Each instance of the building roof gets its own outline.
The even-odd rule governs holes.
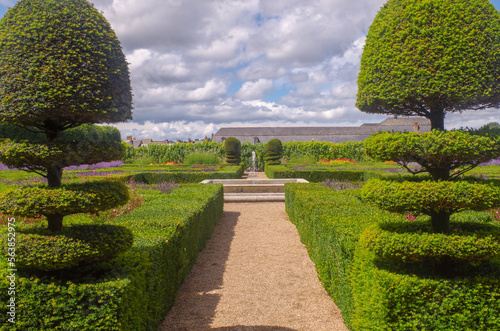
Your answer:
[[[233,136],[247,136],[251,137],[258,136],[306,136],[329,135],[361,135],[365,134],[370,135],[371,133],[376,132],[376,127],[366,126],[368,127],[237,127],[221,128],[216,135],[228,137]]]
[[[228,127],[219,129],[215,136],[222,137],[241,136],[248,137],[262,137],[271,136],[275,137],[284,136],[322,136],[341,135],[345,136],[354,135],[369,135],[380,130],[378,129],[382,127],[386,130],[388,126],[404,126],[413,127],[416,123],[421,127],[430,126],[430,122],[428,119],[419,117],[399,117],[397,118],[389,118],[379,123],[366,123],[358,127]]]
[[[420,117],[395,117],[393,118],[389,118],[378,124],[380,126],[410,126],[415,124],[416,123],[420,126],[431,126],[431,125],[430,121],[426,118]]]

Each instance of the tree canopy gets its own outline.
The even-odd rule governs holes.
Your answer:
[[[389,0],[380,10],[370,28],[367,36],[361,61],[361,67],[358,79],[357,107],[363,112],[415,116],[423,116],[429,118],[433,129],[444,129],[444,117],[446,112],[456,112],[489,108],[497,108],[500,104],[500,14],[488,0]]]
[[[13,8],[9,9],[0,22],[0,121],[8,122],[28,127],[34,127],[46,134],[49,139],[56,139],[61,131],[87,123],[119,122],[131,119],[132,99],[128,67],[118,39],[105,18],[87,0],[21,0]]]

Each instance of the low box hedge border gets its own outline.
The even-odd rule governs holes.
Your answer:
[[[18,275],[16,286],[16,326],[7,320],[8,303],[10,299],[9,290],[8,268],[5,260],[0,260],[1,269],[0,292],[0,329],[5,330],[50,330],[87,329],[90,324],[93,330],[156,330],[173,304],[180,284],[189,272],[196,259],[198,252],[204,247],[223,211],[223,190],[220,184],[205,185],[201,184],[188,184],[166,195],[156,190],[144,191],[146,199],[142,206],[123,216],[116,218],[112,223],[130,228],[134,234],[134,244],[131,250],[111,262],[99,266],[104,272],[101,278],[75,282]]]
[[[244,173],[244,168],[241,166],[226,166],[216,171],[210,172],[203,171],[203,172],[192,171],[194,172],[184,171],[145,171],[121,174],[116,176],[119,180],[126,182],[132,179],[136,182],[140,182],[150,184],[155,184],[167,181],[173,181],[178,184],[191,183],[199,183],[204,180],[209,179],[241,179]]]
[[[359,240],[365,229],[382,222],[401,222],[401,216],[384,211],[363,202],[360,198],[360,190],[335,191],[318,184],[285,184],[287,214],[296,226],[303,242],[307,247],[311,260],[315,263],[319,278],[327,291],[341,310],[345,322],[351,330],[500,330],[500,268],[495,262],[488,265],[474,275],[466,278],[444,279],[436,276],[409,274],[396,263],[391,261],[382,262],[372,253],[361,244]]]
[[[312,183],[322,182],[327,179],[358,181],[365,181],[371,178],[378,177],[383,173],[383,171],[363,170],[339,170],[333,169],[329,170],[319,169],[315,169],[295,170],[284,165],[269,165],[265,167],[265,172],[268,178],[272,179],[285,178],[302,178]]]

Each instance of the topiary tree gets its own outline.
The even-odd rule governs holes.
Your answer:
[[[266,143],[264,151],[265,155],[265,164],[270,165],[278,165],[281,163],[281,159],[283,151],[283,149],[281,141],[277,138],[273,138]]]
[[[0,122],[14,124],[26,130],[33,130],[43,135],[45,141],[4,142],[0,147],[0,162],[8,165],[37,173],[47,178],[49,188],[40,188],[41,196],[47,197],[47,205],[38,204],[37,210],[47,217],[48,229],[53,232],[61,232],[64,215],[81,212],[85,204],[98,204],[99,191],[110,188],[61,188],[63,168],[71,165],[88,164],[119,159],[124,155],[124,146],[118,141],[94,141],[87,135],[65,135],[64,131],[87,124],[125,121],[131,118],[132,100],[128,67],[118,39],[105,18],[87,0],[21,0],[7,12],[0,22]],[[13,205],[26,203],[27,194],[5,195],[0,196],[0,211],[8,212]],[[123,194],[115,198],[112,204],[100,205],[107,208],[123,204],[129,199],[126,187],[122,187]],[[59,207],[66,205],[68,211],[50,207],[52,200],[58,201]]]
[[[453,180],[482,163],[500,157],[500,143],[487,137],[475,136],[463,131],[456,131],[446,132],[433,130],[425,133],[405,132],[383,132],[373,135],[364,141],[365,151],[368,156],[381,161],[392,161],[396,162],[410,172],[414,174],[428,172],[434,180]],[[410,167],[410,163],[417,163],[422,167],[417,169]]]
[[[451,0],[389,0],[378,13],[368,32],[361,60],[356,107],[365,112],[411,116],[423,116],[429,119],[433,129],[444,130],[444,113],[489,108],[498,108],[500,104],[500,25],[500,14],[488,0],[455,1]]]
[[[378,160],[395,161],[414,174],[424,172],[431,173],[432,181],[425,177],[399,178],[394,177],[370,179],[362,189],[362,198],[388,211],[400,213],[414,212],[430,215],[431,233],[427,233],[425,227],[420,225],[413,229],[414,235],[403,235],[410,229],[405,225],[381,225],[368,230],[363,235],[362,242],[367,248],[383,258],[399,259],[404,262],[429,261],[439,274],[450,276],[455,265],[462,263],[476,264],[496,257],[500,252],[498,248],[500,235],[500,230],[492,237],[492,232],[469,225],[467,231],[456,234],[451,231],[450,216],[454,213],[467,210],[486,210],[500,206],[500,187],[477,179],[461,180],[459,176],[483,162],[500,156],[500,143],[487,137],[474,136],[462,131],[445,132],[435,130],[425,133],[381,133],[372,136],[365,141],[365,149],[368,155]],[[409,162],[417,162],[423,168],[415,169],[410,167]],[[443,239],[443,235],[453,237]],[[479,229],[482,234],[475,233]]]
[[[241,162],[241,144],[239,140],[237,138],[233,137],[228,137],[224,142],[224,150],[226,154],[226,162],[229,164],[239,165]]]

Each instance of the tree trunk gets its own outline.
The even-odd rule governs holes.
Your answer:
[[[56,165],[51,165],[53,166],[47,167],[47,175],[48,187],[54,188],[59,187],[61,186],[62,182],[62,176],[63,172],[62,168]]]
[[[431,122],[431,129],[435,129],[440,131],[444,131],[444,120],[445,114],[443,109],[441,108],[435,107],[437,108],[431,108],[430,112],[429,119]]]
[[[431,216],[431,219],[432,229],[434,233],[440,233],[449,234],[450,232],[450,213],[444,212],[432,212],[430,216]]]
[[[45,215],[47,219],[48,223],[48,225],[47,229],[52,232],[61,232],[63,227],[63,217],[65,216],[58,214],[54,214],[50,215]]]
[[[450,177],[449,169],[447,168],[442,169],[440,168],[433,168],[428,170],[430,171],[429,172],[432,177],[434,181],[440,181],[438,180],[448,181]]]

